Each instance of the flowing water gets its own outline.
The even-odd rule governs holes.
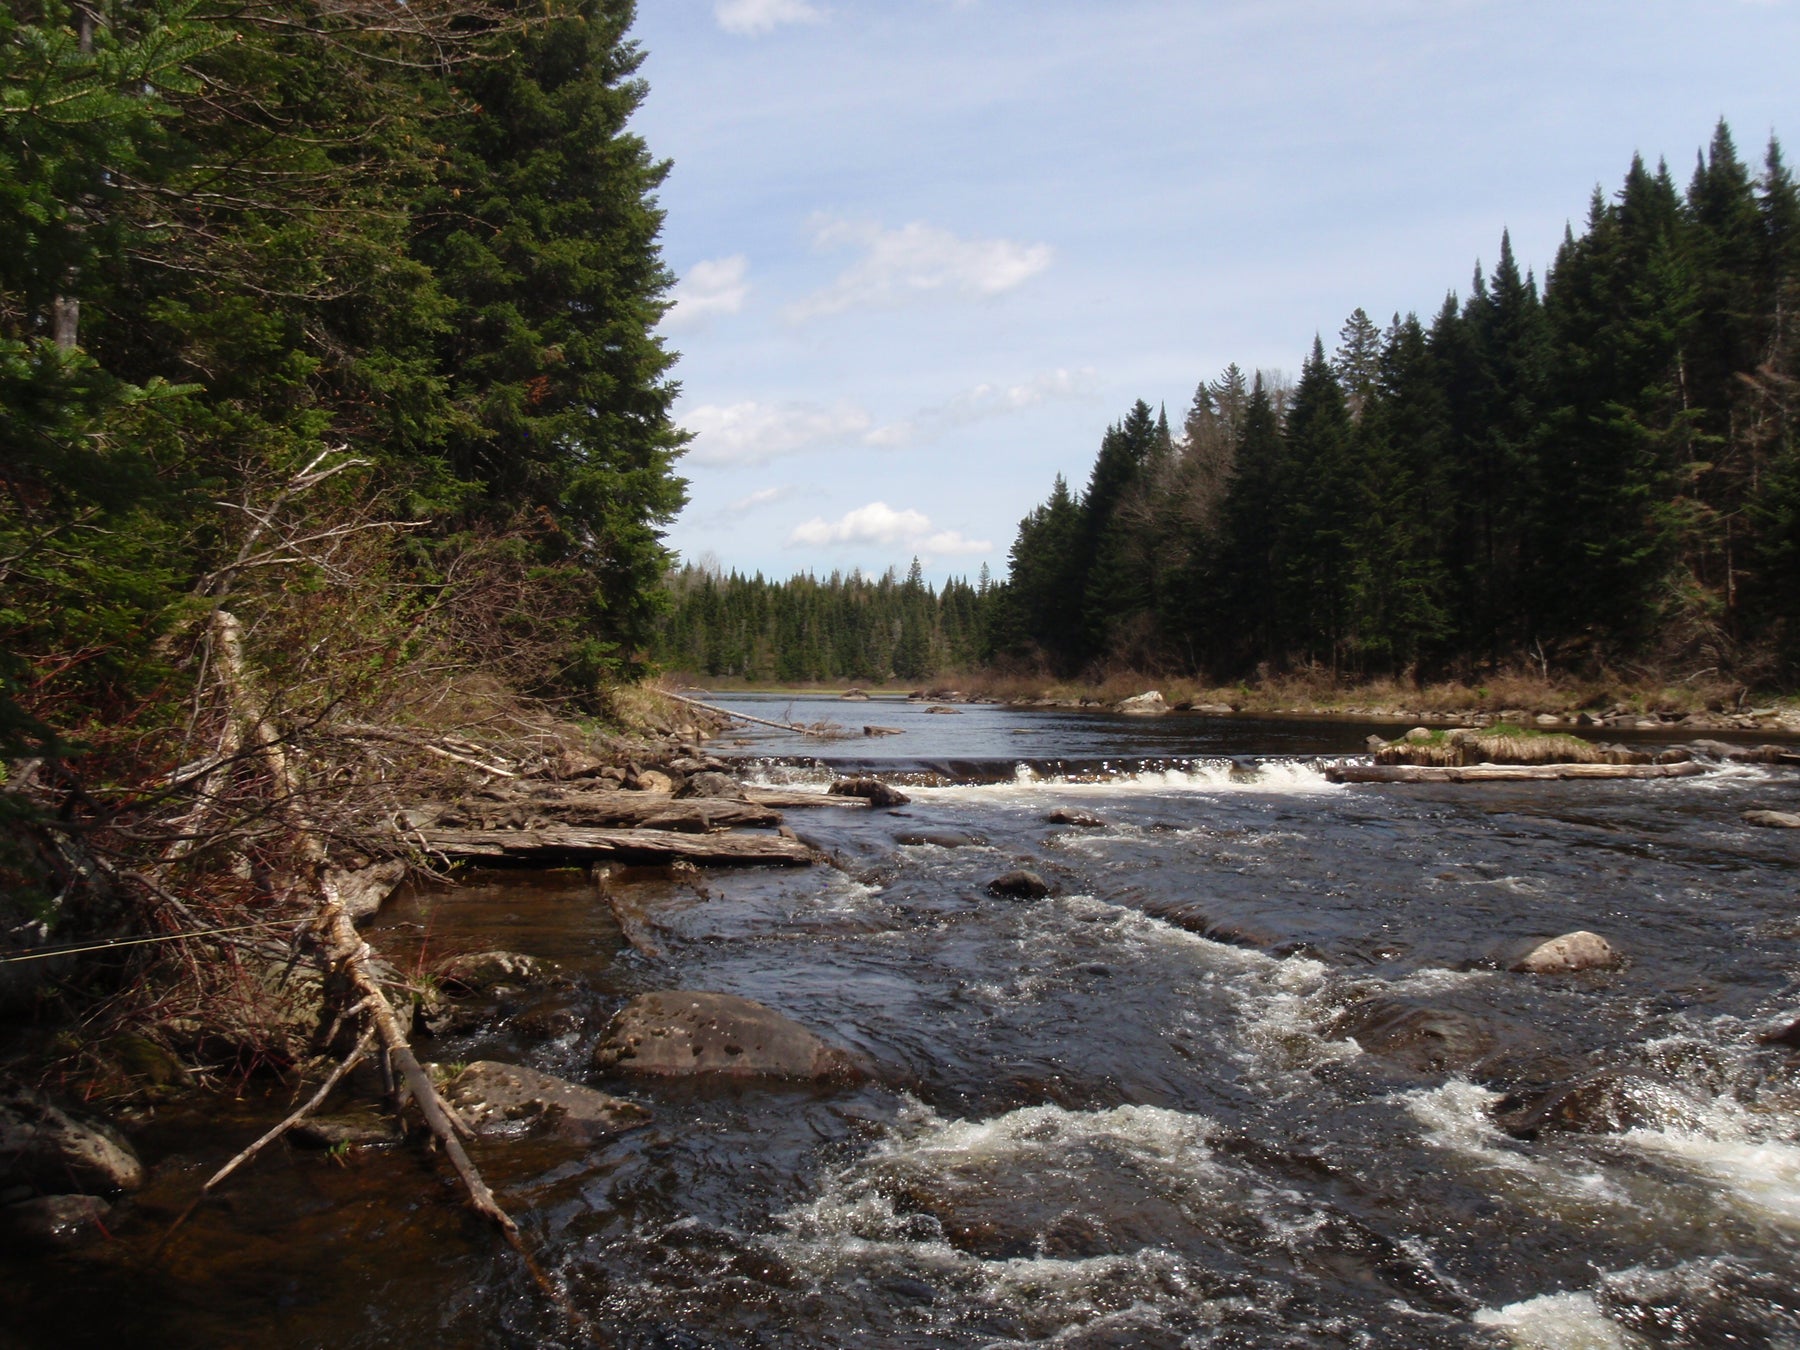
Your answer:
[[[901,736],[810,742],[762,730],[721,744],[764,781],[819,786],[846,769],[883,771],[914,798],[900,811],[792,811],[789,824],[834,855],[837,868],[683,876],[644,869],[614,884],[647,922],[655,952],[628,948],[605,903],[581,874],[498,874],[391,904],[374,937],[398,961],[501,945],[557,961],[566,982],[472,1008],[467,1026],[420,1048],[441,1060],[512,1059],[627,1094],[653,1108],[655,1124],[587,1151],[550,1143],[483,1143],[476,1158],[602,1343],[631,1347],[1800,1346],[1800,1092],[1790,1048],[1757,1037],[1800,1016],[1800,833],[1746,827],[1745,808],[1800,809],[1800,774],[1731,765],[1678,781],[1333,787],[1320,763],[1360,751],[1365,726],[1174,716],[1150,722],[1087,714],[739,699],[758,715],[899,726]],[[135,1260],[203,1173],[256,1131],[244,1122],[162,1122],[141,1139],[155,1178],[116,1244],[36,1266],[0,1303],[18,1343],[375,1346],[580,1344],[418,1152],[281,1153],[225,1186],[160,1269]],[[587,1060],[605,1017],[635,993],[676,987],[759,999],[868,1059],[879,1076],[858,1087],[648,1085],[596,1077]],[[1623,969],[1548,979],[1507,973],[1507,955],[1528,940],[1587,928],[1628,954]],[[985,882],[1021,866],[1051,882],[1050,899],[997,900]],[[1058,809],[1105,823],[1051,824]],[[40,1343],[27,1319],[60,1319]]]

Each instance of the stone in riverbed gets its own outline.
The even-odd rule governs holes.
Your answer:
[[[96,1195],[66,1194],[38,1197],[0,1208],[0,1246],[24,1253],[49,1253],[73,1250],[107,1234],[104,1222],[113,1208]]]
[[[1325,1033],[1329,1039],[1339,1040],[1354,1039],[1365,1052],[1382,1056],[1424,1073],[1473,1069],[1496,1049],[1498,1038],[1476,1018],[1454,1010],[1432,1007],[1404,999],[1377,997],[1351,1005],[1334,1020]]]
[[[481,993],[502,985],[527,986],[541,982],[546,976],[545,964],[525,954],[497,950],[456,956],[443,963],[435,973],[446,992],[457,995]]]
[[[682,799],[701,798],[737,799],[743,797],[743,786],[738,780],[723,772],[708,770],[691,775],[677,795]]]
[[[1160,716],[1168,713],[1170,709],[1159,690],[1151,690],[1136,696],[1126,698],[1115,705],[1115,711],[1126,715],[1141,716]]]
[[[1048,883],[1037,873],[1021,869],[1004,874],[990,881],[986,888],[989,894],[1002,898],[1021,899],[1039,899],[1047,897],[1051,891]]]
[[[0,1097],[0,1191],[16,1186],[53,1194],[74,1192],[106,1194],[137,1189],[143,1182],[143,1168],[128,1142],[108,1125],[71,1116],[37,1093],[19,1089]]]
[[[855,777],[835,780],[828,789],[828,795],[863,798],[873,807],[889,808],[908,804],[911,799],[901,791],[877,779],[870,777]]]
[[[1800,813],[1791,813],[1772,810],[1751,810],[1743,813],[1742,818],[1747,824],[1765,828],[1800,829]]]
[[[1082,828],[1104,828],[1109,823],[1100,816],[1081,810],[1066,808],[1058,808],[1051,811],[1045,818],[1047,823]]]
[[[642,995],[630,1001],[613,1018],[595,1051],[594,1062],[600,1070],[672,1076],[772,1077],[816,1081],[858,1081],[869,1074],[852,1054],[829,1044],[798,1023],[755,1001],[731,995],[694,991],[668,991]]]
[[[544,1131],[581,1143],[592,1143],[648,1124],[652,1114],[641,1105],[525,1067],[478,1060],[468,1066],[444,1087],[445,1097],[477,1134],[491,1136]]]
[[[360,926],[374,918],[381,905],[399,885],[406,875],[407,865],[402,861],[394,860],[358,869],[327,869],[323,880],[337,896],[353,923]]]
[[[930,845],[946,849],[980,846],[986,843],[985,838],[979,835],[955,831],[906,831],[895,835],[895,843],[909,846]]]
[[[1510,965],[1512,972],[1543,975],[1571,973],[1593,969],[1610,969],[1622,964],[1622,957],[1605,938],[1592,932],[1580,930],[1539,943]]]

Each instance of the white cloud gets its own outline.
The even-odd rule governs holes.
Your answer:
[[[747,281],[747,258],[742,254],[696,263],[674,288],[671,297],[673,306],[664,321],[672,326],[689,325],[715,315],[736,313],[741,310],[749,289]]]
[[[719,465],[759,465],[783,456],[837,443],[858,440],[869,430],[870,416],[860,408],[845,401],[828,408],[806,403],[769,404],[747,401],[729,405],[702,405],[682,414],[681,424],[696,437],[687,459],[693,463]]]
[[[1024,244],[1004,239],[961,238],[946,230],[916,222],[892,230],[873,223],[821,217],[814,221],[814,245],[819,249],[860,248],[864,255],[839,275],[830,286],[788,307],[788,317],[798,321],[860,307],[897,305],[935,292],[964,298],[988,298],[1011,290],[1048,268],[1053,252],[1046,244]]]
[[[721,514],[732,516],[742,515],[779,501],[791,494],[792,488],[788,486],[780,486],[760,489],[734,501],[727,505]]]
[[[1059,368],[1013,384],[983,383],[960,392],[942,404],[920,410],[909,419],[874,429],[864,438],[868,444],[885,447],[898,447],[936,438],[956,428],[1014,413],[1048,402],[1089,397],[1102,387],[1098,373],[1089,367],[1071,371]]]
[[[787,540],[787,546],[828,547],[863,545],[891,547],[904,546],[928,555],[988,553],[993,549],[989,541],[971,540],[954,531],[935,530],[929,517],[914,509],[896,510],[880,500],[850,511],[834,523],[817,516],[794,528]]]
[[[801,22],[815,22],[823,18],[823,12],[806,0],[719,0],[714,7],[715,16],[721,27],[730,32],[748,35],[756,35],[770,31],[783,24]]]

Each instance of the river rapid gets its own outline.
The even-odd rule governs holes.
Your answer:
[[[724,701],[761,716],[899,727],[901,735],[814,742],[760,730],[716,743],[758,781],[820,788],[844,771],[880,771],[914,799],[898,811],[792,810],[788,822],[839,866],[684,875],[638,869],[613,884],[647,920],[655,951],[633,950],[582,873],[484,874],[458,889],[410,892],[384,910],[372,939],[398,963],[499,945],[557,962],[566,982],[490,1001],[421,1053],[443,1061],[514,1060],[629,1096],[653,1109],[654,1124],[589,1151],[530,1141],[479,1144],[475,1158],[601,1343],[629,1347],[1589,1347],[1800,1346],[1800,1091],[1792,1048],[1757,1038],[1800,1017],[1800,832],[1747,827],[1744,809],[1800,810],[1800,773],[1727,765],[1695,778],[1625,782],[1332,786],[1320,765],[1361,751],[1366,725],[1077,713],[743,697]],[[345,1158],[278,1149],[204,1205],[163,1267],[140,1264],[161,1223],[269,1114],[248,1102],[242,1120],[164,1118],[139,1137],[154,1177],[118,1242],[32,1267],[6,1297],[0,1345],[504,1346],[580,1344],[428,1158],[409,1150],[366,1150]],[[633,994],[696,988],[756,998],[868,1059],[878,1076],[862,1086],[648,1084],[596,1076],[588,1059],[606,1017]],[[1579,928],[1601,932],[1629,958],[1619,970],[1540,978],[1505,970],[1520,944]],[[986,882],[1023,866],[1051,883],[1049,899],[996,899]]]

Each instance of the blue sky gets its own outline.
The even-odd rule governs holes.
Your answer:
[[[1520,260],[1542,274],[1571,218],[1579,227],[1593,188],[1616,189],[1634,151],[1667,159],[1682,185],[1722,114],[1746,159],[1759,166],[1770,132],[1785,133],[1789,165],[1800,163],[1800,0],[1607,3],[1463,0],[1221,0],[641,0],[637,27],[651,93],[634,126],[674,168],[663,190],[665,259],[681,280],[663,333],[680,353],[678,418],[696,437],[682,464],[692,500],[667,537],[683,557],[773,576],[922,562],[931,579],[1004,567],[1017,524],[1062,472],[1079,488],[1105,429],[1139,398],[1166,405],[1177,427],[1196,385],[1229,364],[1295,371],[1317,331],[1330,347],[1350,311],[1432,313],[1510,231]]]

